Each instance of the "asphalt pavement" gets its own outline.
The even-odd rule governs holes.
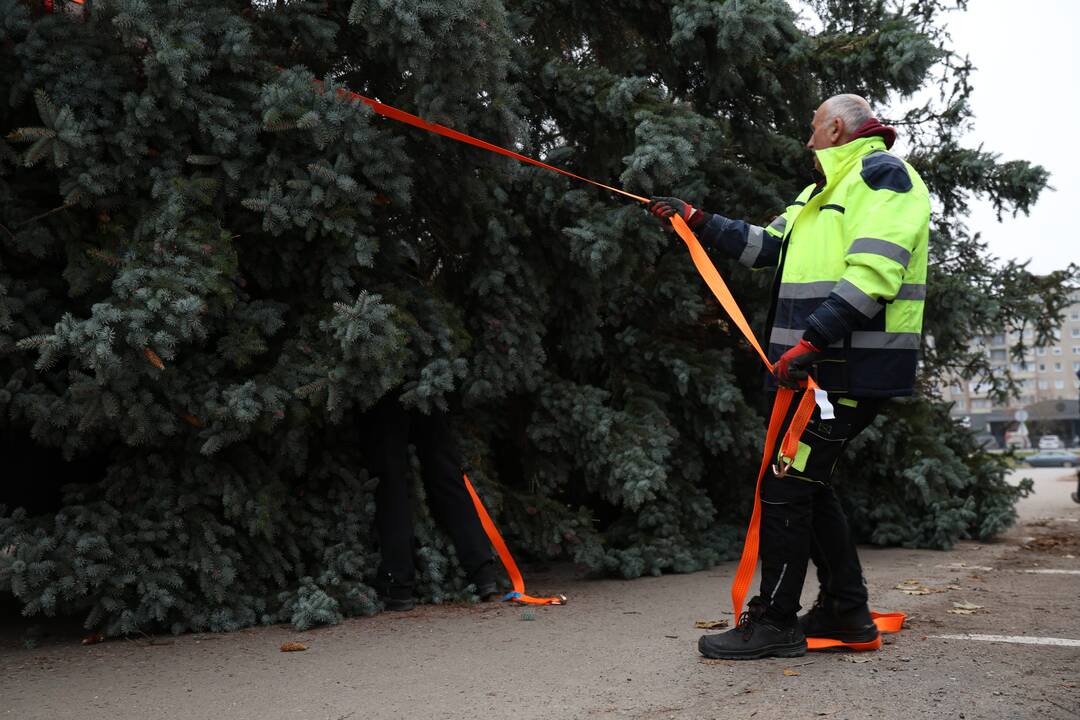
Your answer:
[[[1076,486],[1075,471],[1020,469],[1013,477],[1032,476],[1037,493],[1020,504],[1021,523],[1000,540],[985,544],[966,542],[947,552],[866,548],[862,555],[875,608],[909,613],[907,627],[874,653],[811,653],[803,658],[744,662],[703,660],[696,651],[697,621],[731,622],[729,593],[734,563],[703,572],[630,581],[579,579],[568,568],[527,576],[532,591],[567,593],[569,605],[530,610],[499,604],[427,607],[348,621],[340,625],[299,633],[281,625],[220,635],[207,634],[122,640],[82,647],[74,637],[50,637],[31,650],[9,634],[0,640],[0,718],[106,720],[153,719],[271,720],[289,718],[328,720],[459,718],[873,718],[879,720],[922,718],[1036,718],[1050,720],[1080,717],[1080,507],[1068,498]],[[284,642],[301,642],[306,651],[281,652]]]

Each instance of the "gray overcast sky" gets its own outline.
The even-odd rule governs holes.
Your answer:
[[[1042,273],[1064,268],[1070,262],[1080,262],[1080,235],[1072,221],[1080,201],[1080,151],[1075,134],[1080,127],[1080,52],[1077,34],[1080,29],[1080,0],[970,0],[968,12],[949,14],[948,26],[953,37],[953,48],[960,54],[968,54],[977,69],[973,79],[972,105],[975,115],[974,131],[968,135],[966,145],[975,146],[982,142],[987,150],[1000,153],[1003,160],[1025,159],[1048,168],[1055,191],[1044,193],[1029,216],[1005,217],[1000,224],[988,203],[973,204],[968,226],[970,231],[980,231],[994,254],[1002,258],[1032,259],[1031,270]]]

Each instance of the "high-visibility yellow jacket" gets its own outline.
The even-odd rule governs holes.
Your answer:
[[[843,145],[816,151],[825,176],[824,184],[808,186],[789,207],[766,228],[712,214],[697,232],[705,244],[753,268],[776,267],[773,285],[773,304],[769,314],[768,355],[774,361],[803,338],[826,351],[823,360],[816,366],[815,379],[825,390],[859,396],[884,397],[912,395],[920,345],[925,300],[930,206],[928,190],[914,168],[886,150],[884,141],[877,136],[857,139]]]

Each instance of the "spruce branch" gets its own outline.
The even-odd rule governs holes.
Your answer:
[[[315,394],[327,386],[330,382],[329,378],[323,378],[304,385],[298,388],[293,391],[295,396],[302,399],[305,399]]]
[[[320,125],[322,121],[320,115],[315,111],[308,111],[301,116],[295,123],[295,127],[299,129],[311,129]]]
[[[266,130],[270,132],[284,132],[297,129],[297,125],[295,122],[282,120],[283,121],[264,122],[263,127]]]
[[[76,203],[70,202],[66,202],[65,204],[34,216],[17,224],[17,228],[25,226],[32,223],[68,209],[75,206]]]
[[[92,248],[94,247],[86,249],[86,255],[93,259],[97,260],[112,267],[120,267],[123,262],[121,259],[98,248]]]
[[[37,89],[34,94],[35,102],[41,117],[47,126],[54,126],[57,122],[59,112],[45,91],[41,89]]]
[[[23,127],[11,131],[5,138],[12,142],[32,142],[44,139],[51,139],[55,138],[57,134],[54,130],[43,127]]]
[[[362,22],[367,14],[368,6],[368,0],[353,0],[353,1],[348,14],[348,20],[349,24],[358,24]]]
[[[44,92],[38,89],[35,96],[40,115],[44,122],[45,127],[31,127],[17,128],[6,137],[13,142],[31,142],[35,143],[25,153],[23,160],[24,166],[31,167],[52,152],[54,164],[58,167],[66,165],[70,152],[68,147],[81,147],[85,142],[80,124],[76,121],[74,112],[66,105],[58,111]]]
[[[54,335],[38,335],[22,339],[16,342],[16,348],[22,350],[35,349],[54,344],[58,338]]]

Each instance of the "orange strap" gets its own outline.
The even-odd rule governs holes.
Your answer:
[[[845,642],[830,638],[807,638],[808,650],[820,650],[836,648],[843,648],[858,651],[878,650],[881,646],[882,642],[880,635],[875,640],[863,643]],[[871,614],[880,634],[888,634],[900,632],[906,616],[904,613],[886,613],[872,612]]]
[[[758,560],[761,506],[760,497],[762,481],[773,460],[773,452],[795,391],[781,387],[778,391],[770,418],[762,461],[755,490],[753,511],[732,590],[732,599],[736,618],[740,613]],[[367,104],[377,114],[433,133],[569,177],[644,203],[649,202],[647,198],[601,183],[432,122],[356,93],[340,89],[338,95]],[[669,221],[686,245],[697,270],[725,311],[771,372],[774,368],[730,291],[694,234],[681,216],[673,215]],[[525,595],[523,579],[504,541],[480,500],[467,476],[464,480],[486,533],[497,550],[515,588],[506,598],[533,604],[565,604],[566,597],[536,598]],[[780,447],[780,467],[774,471],[781,476],[796,456],[799,441],[816,407],[816,383],[810,377]],[[883,633],[898,632],[905,618],[902,613],[874,613],[875,622]],[[880,638],[874,647],[863,647],[830,639],[810,638],[807,645],[812,649],[841,646],[853,649],[878,649]]]
[[[520,603],[542,605],[564,605],[567,601],[566,596],[546,597],[533,597],[525,594],[524,580],[503,538],[485,508],[468,476],[463,474],[464,483],[473,503],[482,525],[490,541],[495,548],[512,582],[513,590],[505,596],[502,600],[513,600]]]
[[[470,145],[563,175],[627,197],[646,204],[648,199],[608,185],[578,175],[571,172],[462,133],[442,125],[424,120],[418,116],[403,111],[357,93],[339,89],[338,94],[353,100],[361,101],[378,114],[403,123]]]
[[[699,242],[682,217],[676,214],[670,220],[676,232],[687,246],[696,268],[701,276],[729,316],[772,373],[773,367],[732,294]]]

